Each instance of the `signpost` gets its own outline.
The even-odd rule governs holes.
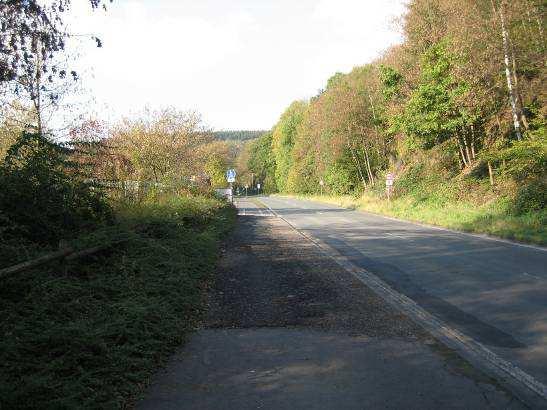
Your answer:
[[[230,196],[232,199],[232,203],[233,201],[233,184],[235,181],[236,175],[236,171],[233,169],[228,169],[226,173],[226,177],[227,181],[230,185]]]
[[[391,194],[393,189],[393,185],[395,177],[394,174],[390,173],[389,172],[386,176],[386,190],[388,201],[390,200]]]
[[[229,182],[231,184],[235,182],[236,175],[236,171],[234,169],[230,169],[226,172],[226,176],[227,182]]]
[[[261,184],[259,183],[257,183],[258,194],[260,195]]]
[[[323,194],[323,189],[324,183],[323,179],[320,179],[319,185],[320,183],[320,187],[321,197]]]

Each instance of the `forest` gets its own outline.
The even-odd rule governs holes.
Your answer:
[[[324,199],[371,211],[464,230],[483,232],[505,237],[540,243],[547,242],[545,205],[547,197],[545,115],[545,2],[530,0],[498,1],[494,0],[411,0],[401,22],[404,38],[403,43],[387,50],[373,62],[354,68],[350,73],[335,73],[319,93],[307,101],[296,101],[289,105],[271,131],[248,144],[240,160],[241,168],[257,176],[268,192],[301,195],[317,195],[322,191],[330,197]],[[385,184],[386,173],[395,175],[393,198],[387,202]]]

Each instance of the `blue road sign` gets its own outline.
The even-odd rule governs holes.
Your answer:
[[[231,183],[235,182],[236,172],[234,169],[231,169],[226,172],[226,176],[227,182]]]

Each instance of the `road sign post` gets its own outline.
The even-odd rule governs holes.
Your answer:
[[[394,174],[390,173],[389,172],[386,176],[386,192],[388,201],[390,201],[391,196],[393,187],[394,179]]]
[[[261,184],[259,183],[257,183],[258,196],[259,195],[260,195]]]
[[[229,184],[231,192],[232,204],[233,202],[233,184],[235,181],[236,175],[236,171],[233,169],[229,169],[226,173],[226,177],[227,181]]]
[[[322,197],[323,193],[323,189],[324,183],[323,179],[320,179],[320,183],[319,181],[320,187],[320,194]]]
[[[231,183],[235,182],[236,176],[237,175],[235,170],[234,169],[230,169],[226,172],[226,176],[227,182]]]

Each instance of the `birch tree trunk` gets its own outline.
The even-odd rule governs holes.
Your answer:
[[[367,170],[369,178],[370,183],[373,184],[374,184],[374,177],[372,173],[368,151],[366,144],[364,144],[365,155]]]
[[[29,84],[31,89],[31,94],[32,102],[36,111],[37,129],[38,134],[42,135],[43,130],[42,117],[41,91],[42,71],[42,60],[40,52],[41,48],[41,44],[40,39],[36,39],[36,50],[37,48],[36,57],[36,67],[35,78],[29,80]]]
[[[459,138],[457,138],[457,141],[460,152],[461,157],[463,164],[463,168],[464,168],[468,165],[467,162],[463,148],[461,142]]]
[[[489,175],[490,182],[491,186],[494,186],[494,181],[493,172],[492,168],[491,163],[489,160],[487,163]]]
[[[504,54],[505,73],[509,92],[509,96],[512,112],[513,122],[516,135],[518,140],[522,139],[520,123],[518,116],[515,95],[509,60],[509,34],[506,27],[505,18],[503,11],[503,3],[500,5],[499,12],[496,11],[494,0],[490,0],[493,8],[494,14],[498,14],[501,25],[501,30]]]
[[[514,42],[510,41],[511,59],[512,61],[513,75],[515,94],[517,100],[517,104],[518,115],[522,122],[526,131],[529,127],[528,122],[524,112],[524,106],[522,96],[519,89],[517,72],[515,55],[513,43]]]
[[[475,140],[476,140],[475,136],[475,132],[474,127],[475,126],[471,125],[471,139],[470,143],[471,149],[472,159],[475,160],[476,158]]]
[[[352,145],[350,139],[350,130],[348,126],[347,131],[346,138],[346,142],[347,146],[350,151],[353,160],[356,167],[357,167],[358,173],[364,187],[366,187],[366,181],[363,174],[361,166],[356,156]]]
[[[465,133],[462,138],[464,143],[465,151],[467,159],[467,164],[470,165],[472,161],[471,160],[471,154]]]

